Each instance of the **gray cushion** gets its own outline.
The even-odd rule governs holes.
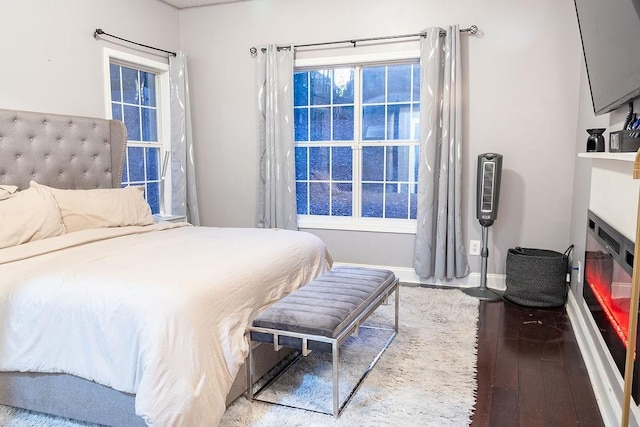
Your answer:
[[[396,278],[392,271],[359,267],[341,266],[333,269],[270,306],[254,319],[253,326],[322,336],[334,339],[376,298],[395,282]],[[252,333],[251,338],[256,341],[272,342],[272,337],[267,334]],[[281,337],[280,344],[295,347],[300,340],[285,340]],[[327,346],[322,345],[309,348],[327,349]]]

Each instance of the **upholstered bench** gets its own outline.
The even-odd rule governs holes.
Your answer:
[[[284,346],[299,349],[304,357],[312,351],[328,351],[332,352],[333,370],[333,415],[337,418],[373,366],[398,331],[398,309],[399,305],[398,280],[393,272],[386,270],[347,266],[340,266],[333,269],[275,303],[259,314],[248,329],[250,341],[273,344],[275,352]],[[357,335],[361,325],[374,310],[390,296],[395,291],[395,324],[391,336],[344,402],[340,406],[338,390],[339,368],[339,348],[346,339],[353,334]],[[250,350],[248,368],[248,398],[253,400],[261,390],[254,393],[253,364],[252,350]]]

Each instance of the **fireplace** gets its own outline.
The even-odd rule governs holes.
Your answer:
[[[626,351],[628,339],[628,325],[633,267],[634,243],[589,210],[587,233],[584,276],[583,296],[602,337],[620,373],[624,378]],[[632,391],[632,395],[636,403],[640,403],[640,385],[639,380],[640,367],[637,358],[634,362],[634,379]]]

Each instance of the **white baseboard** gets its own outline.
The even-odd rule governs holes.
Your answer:
[[[623,380],[599,332],[596,324],[591,316],[584,316],[582,312],[587,312],[587,307],[580,308],[584,301],[579,301],[574,297],[573,292],[569,292],[567,310],[578,345],[586,366],[603,421],[606,426],[619,426],[622,418]],[[639,426],[640,412],[632,399],[629,421],[629,426]]]
[[[453,287],[476,287],[480,285],[480,273],[471,273],[464,278],[441,281],[432,279],[425,279],[418,276],[413,268],[407,267],[356,264],[350,263],[343,263],[335,262],[334,265],[354,265],[358,266],[385,269],[393,271],[402,283],[415,284],[426,284]],[[492,274],[487,274],[487,287],[498,290],[504,291],[506,288],[504,275]]]

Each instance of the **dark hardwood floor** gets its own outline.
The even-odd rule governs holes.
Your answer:
[[[478,381],[477,402],[471,426],[519,426],[523,427],[544,426],[602,426],[603,424],[585,366],[573,333],[569,319],[564,308],[540,309],[523,307],[503,301],[495,302],[481,301],[478,340]]]

